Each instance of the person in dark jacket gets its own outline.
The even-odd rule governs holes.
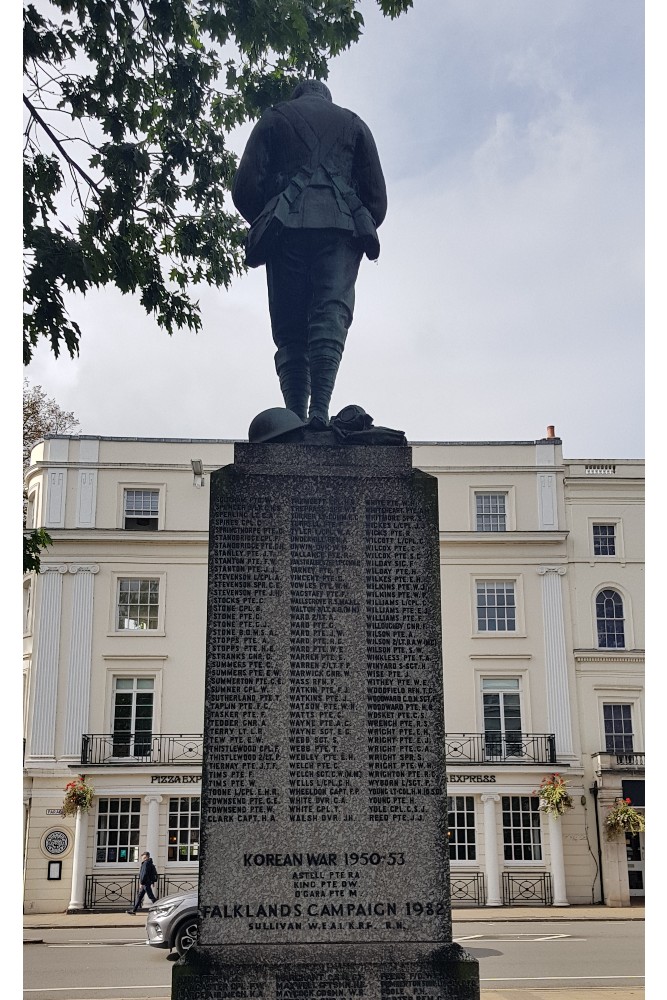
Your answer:
[[[277,348],[275,362],[286,407],[317,430],[328,426],[330,399],[354,308],[354,287],[363,253],[375,260],[379,254],[377,228],[384,220],[387,207],[386,189],[377,149],[369,128],[355,113],[334,104],[327,86],[311,79],[298,84],[290,100],[270,107],[256,124],[248,141],[232,185],[233,204],[251,225],[247,243],[247,261],[252,267],[266,262],[269,305],[273,338]]]
[[[129,913],[136,914],[141,907],[145,895],[147,894],[151,901],[155,902],[157,898],[152,891],[152,885],[158,883],[158,874],[153,861],[148,850],[141,855],[141,864],[139,878],[139,889],[137,893],[133,909],[128,911]]]

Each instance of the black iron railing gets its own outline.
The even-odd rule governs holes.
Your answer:
[[[483,906],[486,902],[485,876],[483,872],[466,872],[452,869],[450,875],[451,897],[452,905],[463,903],[471,903],[478,906]]]
[[[122,733],[118,734],[86,734],[82,735],[81,765],[94,765],[125,766],[133,764],[166,765],[171,764],[202,764],[203,746],[203,734],[168,734]],[[448,763],[496,764],[517,763],[542,765],[557,763],[555,737],[551,734],[446,733],[446,759]],[[644,754],[618,754],[612,756],[621,764],[643,766]]]
[[[134,904],[139,886],[138,875],[117,875],[86,875],[85,909],[101,911],[113,911],[131,908]],[[198,887],[198,874],[186,876],[166,875],[159,875],[157,890],[153,890],[158,899],[174,894],[194,890]],[[145,908],[150,905],[150,901],[146,895],[142,904]]]
[[[551,734],[532,734],[516,733],[512,734],[488,733],[445,733],[446,761],[450,763],[459,763],[499,764],[510,763],[535,764],[556,764],[556,753],[555,736]]]
[[[81,765],[96,765],[125,766],[135,764],[165,765],[176,764],[202,764],[203,744],[202,734],[169,734],[153,735],[142,733],[124,733],[120,734],[84,734],[82,738]]]
[[[519,904],[526,905],[552,905],[553,899],[551,881],[551,874],[547,872],[504,871],[502,875],[503,895],[503,905],[510,905]]]
[[[132,907],[136,898],[138,887],[138,875],[97,876],[86,875],[85,909],[126,909]]]

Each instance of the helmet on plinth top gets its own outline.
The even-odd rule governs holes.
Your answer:
[[[268,441],[296,441],[301,440],[301,433],[304,423],[293,411],[283,407],[273,407],[259,413],[251,422],[248,432],[248,439],[250,443],[260,443]]]

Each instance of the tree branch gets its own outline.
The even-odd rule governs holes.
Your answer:
[[[71,168],[73,170],[77,171],[90,187],[100,194],[100,189],[98,185],[79,165],[76,161],[69,156],[62,143],[56,136],[50,127],[39,114],[29,99],[23,94],[23,101],[33,118],[44,130]]]

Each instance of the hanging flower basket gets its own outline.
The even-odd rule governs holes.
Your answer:
[[[615,840],[619,835],[627,833],[635,834],[645,831],[645,821],[643,815],[632,807],[630,798],[617,799],[616,803],[609,811],[605,819],[605,824],[607,840]]]
[[[65,795],[62,808],[65,815],[75,815],[80,808],[82,812],[87,812],[90,807],[94,792],[94,788],[86,783],[83,778],[77,777],[76,779],[68,783],[65,788]]]
[[[541,800],[545,811],[556,817],[562,816],[565,812],[573,807],[574,803],[567,789],[567,782],[556,772],[543,779],[536,793]]]

